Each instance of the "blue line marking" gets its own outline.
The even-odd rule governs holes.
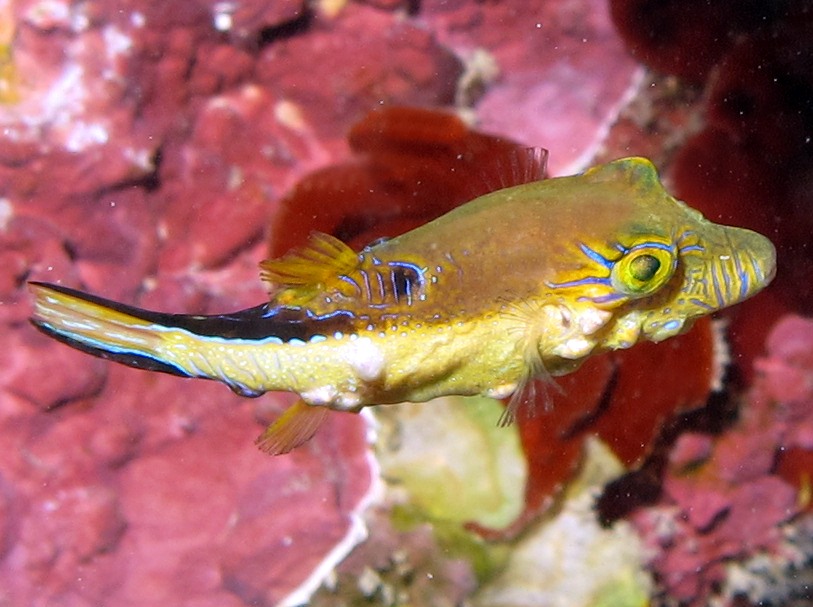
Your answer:
[[[357,282],[354,279],[347,275],[339,275],[339,279],[351,285],[355,290],[357,295],[360,296],[361,294],[361,288]]]
[[[761,283],[763,282],[765,278],[764,274],[758,264],[756,259],[749,253],[749,258],[758,282]]]
[[[376,271],[375,276],[378,283],[379,296],[381,301],[384,302],[386,297],[386,293],[384,280],[382,274]]]
[[[391,267],[405,268],[413,271],[420,282],[423,282],[423,272],[421,268],[415,264],[409,262],[395,261],[390,261],[387,265]],[[441,266],[438,266],[438,273],[442,270]]]
[[[591,248],[587,245],[583,243],[579,243],[579,247],[585,255],[586,255],[591,259],[596,262],[608,269],[612,269],[614,262],[606,258],[596,251]]]
[[[716,309],[712,306],[701,300],[695,298],[691,298],[690,297],[689,302],[695,305],[703,308],[709,311],[712,311]]]
[[[710,272],[712,279],[713,288],[716,296],[717,300],[718,307],[723,307],[725,301],[721,289],[720,290],[719,278],[717,275],[717,264],[713,263],[711,265]]]
[[[364,283],[364,292],[366,295],[364,298],[369,301],[372,300],[372,294],[370,282],[368,274],[366,270],[360,270]]]
[[[674,247],[675,246],[657,242],[643,242],[631,247],[628,251],[633,251],[638,250],[642,248],[654,248],[664,250],[670,252],[674,252]]]
[[[587,278],[559,283],[555,283],[546,281],[546,286],[553,288],[564,288],[582,286],[592,284],[599,284],[607,286],[610,286],[610,278],[588,277]]]
[[[749,283],[750,278],[748,274],[745,270],[738,255],[735,251],[733,254],[735,267],[738,276],[741,282],[739,300],[744,300],[748,293],[750,284]]]
[[[733,293],[730,272],[721,263],[720,268],[722,280],[725,287],[726,301],[729,303],[733,301]]]

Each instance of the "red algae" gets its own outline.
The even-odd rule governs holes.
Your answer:
[[[790,316],[783,319],[773,328],[767,343],[767,354],[756,361],[757,376],[753,388],[748,392],[740,418],[732,428],[712,442],[708,436],[686,434],[679,440],[666,471],[663,500],[659,506],[638,510],[631,518],[654,549],[653,566],[668,597],[686,605],[704,605],[727,578],[726,563],[742,562],[760,553],[772,555],[779,569],[791,570],[797,558],[788,542],[788,531],[794,528],[793,518],[809,505],[810,456],[813,447],[813,320]]]
[[[370,114],[351,128],[348,139],[356,159],[317,171],[299,182],[281,201],[281,208],[270,226],[271,257],[280,256],[293,247],[304,243],[311,231],[317,230],[334,235],[345,241],[363,245],[383,236],[392,237],[425,223],[478,196],[500,187],[499,174],[507,157],[523,148],[515,143],[468,129],[462,121],[454,115],[415,108],[394,107]]]
[[[0,603],[33,604],[37,601],[73,605],[188,604],[221,606],[302,601],[363,532],[357,516],[367,503],[374,478],[363,421],[352,416],[332,416],[329,429],[299,453],[269,461],[251,444],[260,427],[283,403],[273,395],[253,405],[211,385],[118,369],[55,345],[53,351],[23,322],[29,313],[21,285],[28,279],[57,280],[127,302],[173,311],[212,312],[253,304],[265,297],[256,275],[256,262],[266,254],[263,230],[281,195],[312,169],[349,157],[344,133],[371,108],[384,104],[445,105],[462,98],[467,107],[482,98],[484,124],[553,148],[564,148],[562,166],[582,156],[612,118],[636,71],[611,31],[601,1],[568,3],[563,13],[541,0],[516,11],[507,3],[350,2],[333,16],[296,0],[176,3],[141,0],[122,8],[109,3],[24,0],[2,13],[0,84],[14,87],[2,100],[0,160],[0,322],[10,344],[0,380],[0,521]],[[369,225],[356,214],[343,230],[359,238],[406,230],[422,220],[429,205],[410,203],[406,189],[398,203]],[[350,140],[354,151],[378,163],[375,136],[356,132]],[[443,206],[450,181],[435,171],[423,189]],[[501,78],[476,71],[475,48],[496,56]],[[361,179],[334,203],[346,210],[367,184]],[[449,584],[468,589],[472,579],[451,571]],[[395,182],[405,188],[417,175],[401,169]],[[534,33],[532,45],[524,45],[518,31]],[[469,185],[454,189],[462,199],[474,193]],[[456,125],[451,138],[473,136]]]
[[[695,431],[678,437],[669,456],[659,505],[638,510],[631,516],[653,551],[652,565],[662,588],[656,604],[705,605],[715,599],[721,604],[789,604],[792,598],[810,595],[799,588],[805,578],[797,570],[810,565],[810,546],[792,539],[809,533],[810,483],[811,468],[810,321],[787,312],[809,315],[813,303],[809,286],[813,271],[807,251],[810,237],[813,116],[813,82],[810,70],[813,34],[813,15],[805,3],[763,4],[753,10],[724,3],[653,3],[619,0],[612,2],[614,19],[633,54],[653,68],[705,87],[702,112],[672,159],[669,173],[676,195],[712,219],[747,227],[769,235],[777,247],[778,275],[767,292],[726,312],[733,368],[727,396],[731,408],[739,402],[739,418],[728,422],[710,420],[716,430],[734,423],[720,434]],[[748,391],[741,397],[733,387]]]

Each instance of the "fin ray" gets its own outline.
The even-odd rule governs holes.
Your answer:
[[[548,152],[545,148],[524,147],[517,147],[501,155],[496,156],[492,162],[492,166],[486,167],[480,176],[484,191],[476,191],[477,196],[501,189],[530,183],[546,179]]]
[[[339,280],[339,276],[353,271],[359,264],[359,255],[340,240],[328,234],[314,231],[305,245],[291,250],[282,257],[261,262],[261,278],[272,286],[273,291],[280,291],[288,289],[304,288],[324,289]]]
[[[280,455],[286,453],[310,440],[325,420],[328,410],[325,406],[312,406],[299,399],[271,424],[266,429],[256,440],[256,444],[262,451],[271,455]]]
[[[517,324],[514,330],[518,333],[520,342],[525,370],[498,421],[498,425],[502,427],[510,425],[516,420],[520,411],[524,408],[531,418],[536,415],[537,389],[537,384],[541,384],[543,388],[543,396],[546,409],[550,407],[550,398],[546,387],[553,386],[557,391],[561,389],[546,368],[541,354],[539,350],[539,344],[544,327],[539,324],[538,319],[543,317],[536,305],[527,301],[522,300],[509,303],[509,310],[507,314],[515,320]]]

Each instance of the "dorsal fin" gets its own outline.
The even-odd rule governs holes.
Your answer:
[[[320,232],[313,232],[305,245],[293,249],[280,258],[266,260],[260,263],[262,279],[270,284],[272,295],[290,289],[298,290],[303,297],[314,292],[329,290],[340,280],[340,276],[353,272],[360,263],[359,255],[347,245],[333,236]]]
[[[495,154],[489,165],[482,168],[481,179],[484,190],[472,192],[477,196],[497,190],[538,181],[545,179],[548,154],[548,150],[541,148],[529,148],[515,147],[501,154]]]
[[[306,306],[315,310],[321,305],[315,302],[316,296],[325,295],[325,301],[352,301],[361,306],[382,309],[397,306],[410,307],[422,295],[424,287],[423,270],[421,266],[408,260],[379,260],[374,253],[375,243],[358,253],[336,238],[323,233],[314,232],[305,246],[294,249],[279,259],[269,260],[261,262],[262,278],[270,284],[273,303],[291,306]]]

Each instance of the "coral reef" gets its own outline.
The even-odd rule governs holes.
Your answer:
[[[615,113],[638,69],[613,35],[603,1],[585,0],[560,9],[540,0],[522,5],[465,3],[256,1],[175,3],[137,0],[119,6],[98,1],[22,0],[0,8],[0,320],[5,341],[0,402],[2,536],[0,598],[12,604],[131,604],[140,602],[232,605],[300,603],[363,533],[357,514],[368,502],[374,476],[363,420],[349,416],[333,418],[326,433],[303,452],[276,461],[260,456],[251,443],[261,425],[281,409],[281,396],[251,402],[238,399],[219,387],[118,369],[44,341],[25,323],[29,312],[22,285],[28,279],[56,281],[147,307],[204,313],[250,305],[264,298],[255,265],[266,253],[265,228],[283,193],[308,171],[349,156],[345,133],[369,108],[392,104],[443,105],[481,100],[484,125],[560,149],[562,167],[584,156]],[[528,26],[525,44],[512,28]],[[532,80],[547,83],[524,90]]]
[[[302,603],[325,578],[336,584],[319,592],[314,604],[460,604],[484,578],[505,597],[515,581],[527,582],[522,555],[506,542],[487,552],[482,540],[556,534],[536,521],[578,471],[586,441],[599,435],[627,466],[636,467],[649,456],[667,418],[703,404],[720,379],[720,353],[711,323],[662,346],[643,346],[592,361],[547,395],[551,407],[505,431],[509,448],[478,429],[475,444],[523,452],[529,475],[495,482],[505,500],[460,512],[453,529],[426,523],[419,499],[368,511],[378,477],[363,419],[338,414],[308,447],[284,458],[266,459],[251,444],[257,432],[285,405],[283,395],[247,402],[216,386],[119,369],[48,342],[30,329],[23,284],[28,279],[53,280],[146,307],[206,313],[252,305],[264,297],[255,266],[263,256],[282,253],[316,228],[359,243],[404,231],[498,185],[494,158],[523,144],[550,148],[552,174],[570,173],[595,154],[645,154],[669,166],[676,193],[712,218],[764,231],[777,241],[781,268],[773,289],[728,315],[736,387],[756,378],[731,429],[720,419],[679,437],[668,454],[663,481],[630,518],[648,547],[662,603],[781,604],[804,599],[810,567],[810,482],[812,465],[811,321],[792,316],[767,333],[785,312],[811,313],[809,238],[811,231],[813,13],[805,2],[733,3],[612,1],[611,13],[634,57],[667,74],[638,89],[642,71],[614,35],[605,1],[545,2],[235,0],[186,3],[23,0],[0,6],[0,317],[5,347],[0,355],[0,601],[12,604],[160,604],[229,605]],[[618,538],[594,525],[591,496],[563,504],[561,519],[582,524],[610,543]],[[485,135],[448,116],[393,106],[455,107]],[[330,570],[364,536],[364,510],[375,534],[331,576]],[[640,554],[631,549],[629,563],[630,596],[647,587],[633,570]],[[604,139],[632,92],[637,99]],[[716,400],[737,400],[731,389]]]
[[[689,605],[706,605],[710,595],[726,581],[728,574],[726,564],[763,553],[774,560],[776,568],[790,571],[812,557],[792,536],[805,528],[805,518],[794,519],[809,502],[803,490],[793,486],[809,485],[810,468],[787,465],[777,474],[777,460],[782,461],[786,449],[813,453],[813,320],[790,316],[779,322],[769,336],[766,356],[756,362],[757,378],[742,407],[741,416],[734,427],[714,441],[710,435],[691,433],[682,435],[674,447],[664,480],[664,498],[659,506],[637,511],[632,519],[655,549],[653,564],[668,598]]]
[[[684,131],[672,139],[665,155],[676,193],[711,217],[717,217],[770,234],[778,248],[779,271],[767,293],[726,313],[732,362],[727,406],[739,402],[739,414],[733,426],[720,435],[714,434],[732,423],[710,411],[695,430],[680,437],[671,452],[659,505],[639,510],[633,517],[654,550],[654,564],[665,604],[707,605],[714,594],[718,605],[791,604],[809,595],[809,544],[798,540],[809,528],[809,481],[813,464],[810,446],[809,352],[811,347],[809,322],[796,317],[781,319],[788,311],[810,315],[810,263],[808,254],[812,197],[809,185],[813,167],[813,81],[809,67],[813,50],[813,12],[805,2],[763,3],[748,9],[722,2],[687,3],[614,0],[612,14],[632,53],[654,68],[668,74],[652,81],[663,89],[676,86],[675,76],[706,88],[690,96],[691,106],[677,117]],[[639,121],[637,132],[658,132],[664,125],[661,103],[644,110],[660,118]],[[748,393],[739,398],[737,388]]]

